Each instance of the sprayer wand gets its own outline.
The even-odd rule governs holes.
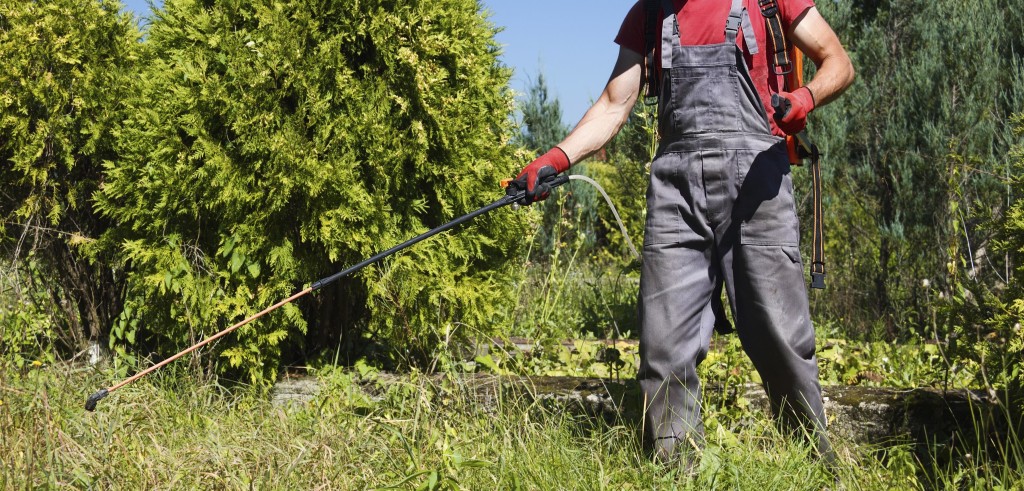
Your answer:
[[[85,404],[85,410],[94,411],[98,402],[113,392],[208,344],[265,315],[304,296],[415,244],[421,241],[453,228],[478,216],[508,205],[525,201],[526,191],[514,186],[507,186],[505,195],[492,203],[430,230],[332,275],[313,282],[310,286],[266,308],[164,360],[112,386],[101,389],[89,396]],[[552,188],[564,185],[569,179],[567,175],[549,177],[544,183]]]

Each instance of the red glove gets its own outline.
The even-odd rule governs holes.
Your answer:
[[[815,102],[814,97],[810,90],[806,86],[799,88],[795,91],[791,93],[787,92],[781,92],[777,95],[790,103],[783,102],[777,107],[774,114],[774,118],[779,128],[788,135],[794,135],[805,129],[808,114],[815,108]]]
[[[570,166],[569,158],[563,150],[556,146],[530,163],[520,172],[512,183],[520,189],[526,191],[525,201],[519,204],[527,205],[547,198],[550,193],[550,186],[543,182],[548,179],[567,170]]]

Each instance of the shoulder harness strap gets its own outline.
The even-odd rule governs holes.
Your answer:
[[[645,63],[644,70],[647,77],[641,77],[641,91],[644,95],[644,103],[648,105],[656,105],[660,89],[654,57],[656,40],[660,41],[660,30],[661,24],[658,20],[659,6],[658,0],[644,0],[646,16],[644,24],[645,28],[644,45]]]
[[[793,65],[791,60],[779,9],[776,0],[757,0],[763,16],[766,20],[766,31],[771,48],[773,68],[777,75],[784,75],[790,73],[793,69]]]

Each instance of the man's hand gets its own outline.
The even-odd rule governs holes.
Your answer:
[[[774,114],[774,118],[779,128],[789,135],[794,135],[805,129],[808,114],[814,109],[815,105],[814,97],[810,90],[806,87],[801,87],[792,93],[786,92],[781,92],[777,95],[783,99],[787,100],[789,104],[782,103]]]
[[[547,198],[550,193],[550,185],[544,184],[545,180],[567,170],[570,166],[570,162],[565,152],[560,148],[556,146],[529,164],[520,172],[511,184],[526,191],[526,198],[520,204],[527,205]]]

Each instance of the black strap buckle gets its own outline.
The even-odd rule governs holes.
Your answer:
[[[759,0],[759,6],[764,17],[771,17],[775,16],[779,13],[777,5],[775,0]]]
[[[772,68],[776,76],[783,76],[788,74],[792,72],[794,68],[792,63],[788,63],[784,64],[773,64]]]
[[[825,283],[824,279],[825,273],[811,272],[811,289],[825,289]]]

